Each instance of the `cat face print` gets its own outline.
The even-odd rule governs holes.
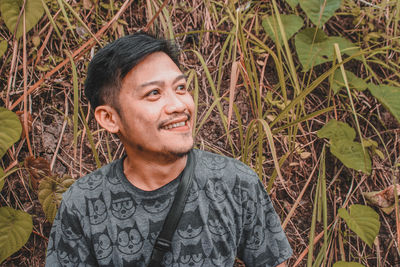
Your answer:
[[[200,240],[197,244],[193,245],[186,245],[181,244],[181,248],[178,260],[179,267],[180,266],[184,267],[189,266],[198,267],[203,266],[204,262],[207,257],[207,256],[204,252],[201,241]]]
[[[57,249],[57,257],[59,262],[61,266],[65,267],[70,266],[77,266],[78,262],[78,255],[76,251],[75,244],[77,244],[73,241],[70,241],[66,242],[61,238],[60,238]]]
[[[87,179],[79,179],[77,180],[77,184],[80,189],[84,189],[93,190],[100,186],[102,184],[103,180],[103,175],[93,174],[89,176],[88,175]]]
[[[193,211],[186,211],[182,216],[179,223],[177,231],[180,237],[184,238],[185,239],[193,238],[199,236],[203,229],[203,223],[202,221],[200,212],[198,207]]]
[[[155,214],[165,211],[169,206],[172,201],[172,196],[170,195],[166,195],[155,199],[146,199],[142,201],[143,208],[144,208],[148,213]]]
[[[214,201],[221,202],[226,199],[226,194],[227,190],[225,185],[222,180],[223,179],[213,178],[209,178],[206,183],[205,188],[206,195],[210,200]]]
[[[209,212],[207,220],[207,225],[209,230],[212,234],[220,236],[224,236],[228,234],[229,230],[227,224],[226,226],[225,222],[229,221],[228,215],[225,207],[222,211],[215,210],[211,204],[209,207]]]
[[[136,210],[137,205],[136,201],[132,198],[131,194],[124,192],[115,193],[111,192],[112,201],[111,202],[111,209],[112,215],[118,219],[122,220],[130,218],[135,212]]]
[[[81,233],[82,229],[80,227],[76,222],[71,220],[71,217],[75,215],[70,213],[67,209],[63,209],[61,219],[61,229],[62,231],[64,236],[69,240],[76,240],[82,238],[82,234]]]
[[[112,244],[107,229],[103,232],[94,234],[93,237],[94,251],[98,260],[102,260],[110,256],[112,252]]]
[[[107,217],[106,205],[103,197],[101,193],[98,198],[86,198],[85,196],[86,203],[87,213],[89,217],[90,224],[95,225],[99,224],[105,221]]]
[[[117,239],[117,247],[120,252],[124,254],[131,255],[135,254],[142,248],[144,239],[143,238],[137,226],[136,221],[133,226],[134,227],[121,228],[117,226],[117,232],[118,230]]]

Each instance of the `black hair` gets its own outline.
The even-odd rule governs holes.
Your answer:
[[[178,55],[179,51],[176,45],[171,41],[157,38],[149,34],[140,32],[120,38],[115,41],[110,43],[98,51],[89,64],[87,75],[84,87],[84,91],[93,109],[100,105],[108,104],[113,107],[118,111],[118,97],[121,86],[121,81],[127,74],[135,66],[148,55],[157,52],[165,52],[173,61],[179,67]]]

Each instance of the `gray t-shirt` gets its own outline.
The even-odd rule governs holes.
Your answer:
[[[244,261],[247,266],[275,266],[289,258],[292,251],[270,199],[258,177],[248,166],[234,159],[199,150],[194,149],[195,167],[195,175],[183,213],[173,238],[171,251],[166,253],[163,262],[163,266],[233,266],[236,256]],[[51,231],[47,252],[46,266],[144,266],[148,263],[153,246],[173,201],[180,180],[180,176],[159,189],[152,191],[144,191],[132,185],[125,177],[123,171],[123,159],[119,159],[79,179],[65,192]]]

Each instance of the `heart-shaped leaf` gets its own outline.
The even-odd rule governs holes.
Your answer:
[[[333,266],[334,267],[365,267],[365,266],[359,263],[355,262],[351,262],[339,261],[340,262],[336,262]]]
[[[27,242],[30,235],[32,231],[33,225],[31,215],[23,211],[19,211],[9,207],[1,207],[0,210],[0,263],[17,251]]]
[[[359,51],[358,47],[346,39],[341,37],[328,37],[322,30],[315,28],[306,28],[298,33],[295,37],[295,43],[296,51],[303,68],[303,71],[308,71],[312,67],[323,63],[332,61],[334,57],[334,44],[338,43],[341,52],[350,56],[354,54]]]
[[[330,121],[316,133],[319,138],[329,138],[331,146],[330,150],[332,154],[336,156],[346,167],[354,169],[358,171],[362,171],[368,174],[371,172],[371,160],[369,154],[364,152],[363,148],[361,144],[353,141],[356,135],[355,130],[345,123],[334,120],[330,120]]]
[[[21,135],[22,127],[18,116],[14,113],[5,108],[0,107],[0,157],[1,159],[9,147],[19,140]]]
[[[0,40],[0,57],[4,56],[3,55],[6,51],[8,47],[8,44],[6,40],[2,40],[1,42]]]
[[[285,1],[289,4],[292,9],[296,9],[295,8],[298,4],[299,0],[287,0]]]
[[[354,129],[350,127],[347,123],[345,123],[331,119],[328,123],[321,128],[317,133],[318,138],[328,138],[332,142],[343,140],[348,140],[353,141],[355,138],[356,134]]]
[[[4,176],[4,172],[2,168],[0,166],[0,192],[2,191],[5,181],[5,177],[2,176]]]
[[[380,227],[379,215],[370,207],[363,205],[358,204],[350,205],[350,213],[345,209],[341,207],[338,211],[338,215],[345,221],[349,228],[353,231],[365,242],[371,247],[379,231]]]
[[[300,5],[308,17],[316,26],[321,27],[333,16],[336,10],[340,8],[342,0],[299,0]]]
[[[356,76],[356,75],[349,71],[345,71],[348,83],[350,88],[353,88],[359,91],[363,91],[363,90],[367,89],[367,83],[362,79]],[[335,70],[335,71],[333,79],[332,88],[335,94],[342,88],[345,88],[345,85],[342,73],[340,69],[339,68]]]
[[[48,221],[52,223],[53,222],[62,199],[62,195],[75,181],[73,178],[67,175],[62,176],[64,177],[59,177],[55,176],[47,177],[41,180],[39,186],[38,197],[41,204],[44,212]]]
[[[331,142],[330,150],[332,154],[336,156],[346,167],[369,174],[371,173],[371,160],[369,154],[364,152],[362,145],[360,143],[348,140],[344,139],[346,140],[342,140]]]
[[[377,98],[394,116],[400,123],[400,87],[397,87],[385,85],[380,85],[368,84],[368,87],[373,96]]]
[[[0,0],[0,11],[3,19],[7,27],[11,33],[14,33],[18,20],[19,15],[24,2],[24,0]],[[32,29],[38,22],[42,16],[44,11],[41,0],[26,0],[25,9],[25,18],[26,32]],[[16,39],[18,39],[22,36],[23,32],[23,21],[22,14],[18,24],[16,35]]]
[[[296,33],[300,30],[304,23],[303,22],[302,18],[296,15],[280,15],[280,16],[283,26],[287,40],[288,40]],[[276,35],[277,33],[278,37],[280,44],[283,44],[281,32],[276,17],[270,16],[265,16],[262,22],[262,27],[263,25],[264,29],[273,40],[276,44]]]

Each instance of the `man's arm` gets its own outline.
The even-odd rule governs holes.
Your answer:
[[[287,239],[285,234],[282,229],[280,220],[274,209],[271,201],[261,182],[258,179],[250,188],[248,198],[243,201],[243,229],[238,250],[238,257],[242,259],[247,266],[275,266],[282,267],[286,266],[285,261],[292,255],[292,250]]]
[[[48,243],[46,261],[46,267],[67,266],[77,266],[82,263],[86,266],[95,266],[96,262],[87,243],[80,223],[81,219],[78,213],[68,208],[66,204],[62,202],[53,223]]]

